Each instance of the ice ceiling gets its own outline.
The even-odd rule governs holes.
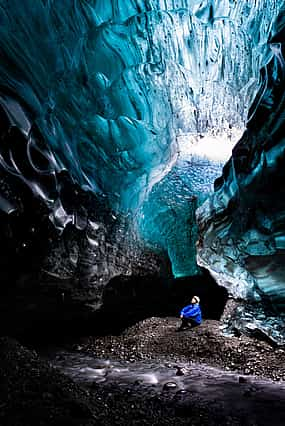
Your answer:
[[[221,175],[223,166],[246,126],[247,120],[258,116],[262,100],[268,111],[277,106],[268,80],[276,84],[283,78],[284,59],[282,54],[283,0],[121,0],[0,0],[0,84],[1,104],[15,133],[13,141],[20,135],[27,142],[3,143],[0,158],[2,169],[24,182],[50,209],[53,222],[61,230],[73,219],[62,204],[57,176],[64,169],[80,187],[103,197],[115,213],[129,217],[144,240],[153,247],[169,253],[175,275],[191,275],[199,272],[196,262],[196,241],[199,236],[194,213],[213,191],[213,181]],[[221,224],[217,225],[223,235],[216,237],[210,217],[214,217],[217,223],[224,208],[228,214],[230,196],[224,197],[224,188],[220,180],[219,189],[199,210],[200,241],[198,262],[208,267],[222,284],[236,285],[238,275],[247,261],[252,274],[243,278],[250,281],[255,300],[260,300],[262,291],[253,275],[261,274],[255,260],[239,255],[231,258],[240,266],[229,279],[232,266],[225,266],[227,255],[222,237],[227,239],[227,250],[235,253],[235,228],[231,229],[232,235]],[[0,199],[0,208],[8,214],[16,209],[3,192]],[[236,167],[230,168],[231,159],[224,171],[224,182],[230,175],[235,183],[244,176],[236,177]],[[251,140],[244,149],[254,164],[256,145]],[[254,208],[243,201],[239,205],[239,214]],[[255,229],[246,230],[257,239],[265,240]],[[284,286],[276,284],[269,297],[277,290],[283,294]],[[237,290],[237,297],[248,297],[249,293]],[[276,240],[283,251],[283,233]],[[259,254],[265,257],[273,253],[264,249]],[[205,237],[207,244],[201,253],[201,240]],[[233,195],[234,183],[226,189]],[[262,225],[269,230],[269,220]],[[219,252],[217,238],[223,248]],[[263,257],[263,269],[268,264]]]
[[[126,211],[137,207],[153,184],[158,181],[174,162],[177,151],[177,134],[182,133],[204,133],[212,129],[226,129],[230,126],[241,128],[245,123],[249,106],[252,102],[257,90],[260,68],[273,56],[266,42],[278,10],[277,0],[243,1],[148,0],[116,1],[71,0],[9,1],[0,0],[1,18],[0,86],[14,95],[29,112],[50,150],[50,168],[58,169],[66,168],[83,188],[106,194],[115,209]],[[3,157],[1,162],[23,175],[11,151],[7,162]],[[33,188],[43,198],[45,192],[34,184]],[[7,97],[2,100],[12,110],[13,106]],[[22,131],[30,132],[29,126]]]

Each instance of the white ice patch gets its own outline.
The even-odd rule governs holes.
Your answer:
[[[216,134],[212,132],[204,135],[198,136],[189,134],[178,136],[179,157],[182,159],[200,158],[212,162],[225,164],[231,157],[233,148],[240,139],[243,133],[244,129],[234,128],[233,129]]]

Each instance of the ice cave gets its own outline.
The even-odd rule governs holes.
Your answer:
[[[0,313],[2,334],[27,333],[37,321],[45,327],[97,322],[118,308],[126,323],[132,315],[130,305],[137,302],[142,318],[171,311],[169,300],[196,293],[205,301],[205,310],[211,319],[211,300],[220,300],[221,310],[213,319],[221,321],[220,328],[225,336],[252,336],[281,349],[285,343],[285,195],[282,182],[285,177],[285,65],[284,57],[285,27],[285,3],[280,0],[0,0],[0,198],[1,272]]]

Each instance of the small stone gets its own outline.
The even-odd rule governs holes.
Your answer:
[[[183,395],[187,393],[187,390],[186,389],[182,389],[178,391],[177,390],[176,395]]]
[[[176,376],[183,376],[184,374],[184,373],[181,367],[177,367]]]
[[[168,382],[164,384],[163,388],[164,390],[168,390],[173,389],[177,387],[177,384],[173,382]]]

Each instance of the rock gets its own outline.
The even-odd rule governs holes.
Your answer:
[[[186,389],[182,389],[178,391],[177,390],[176,395],[180,396],[178,395],[184,395],[188,393],[188,391]]]
[[[176,372],[176,376],[183,376],[184,374],[184,373],[181,367],[178,367]]]
[[[177,386],[177,384],[173,382],[168,382],[164,384],[163,389],[164,390],[168,390],[175,389]]]

